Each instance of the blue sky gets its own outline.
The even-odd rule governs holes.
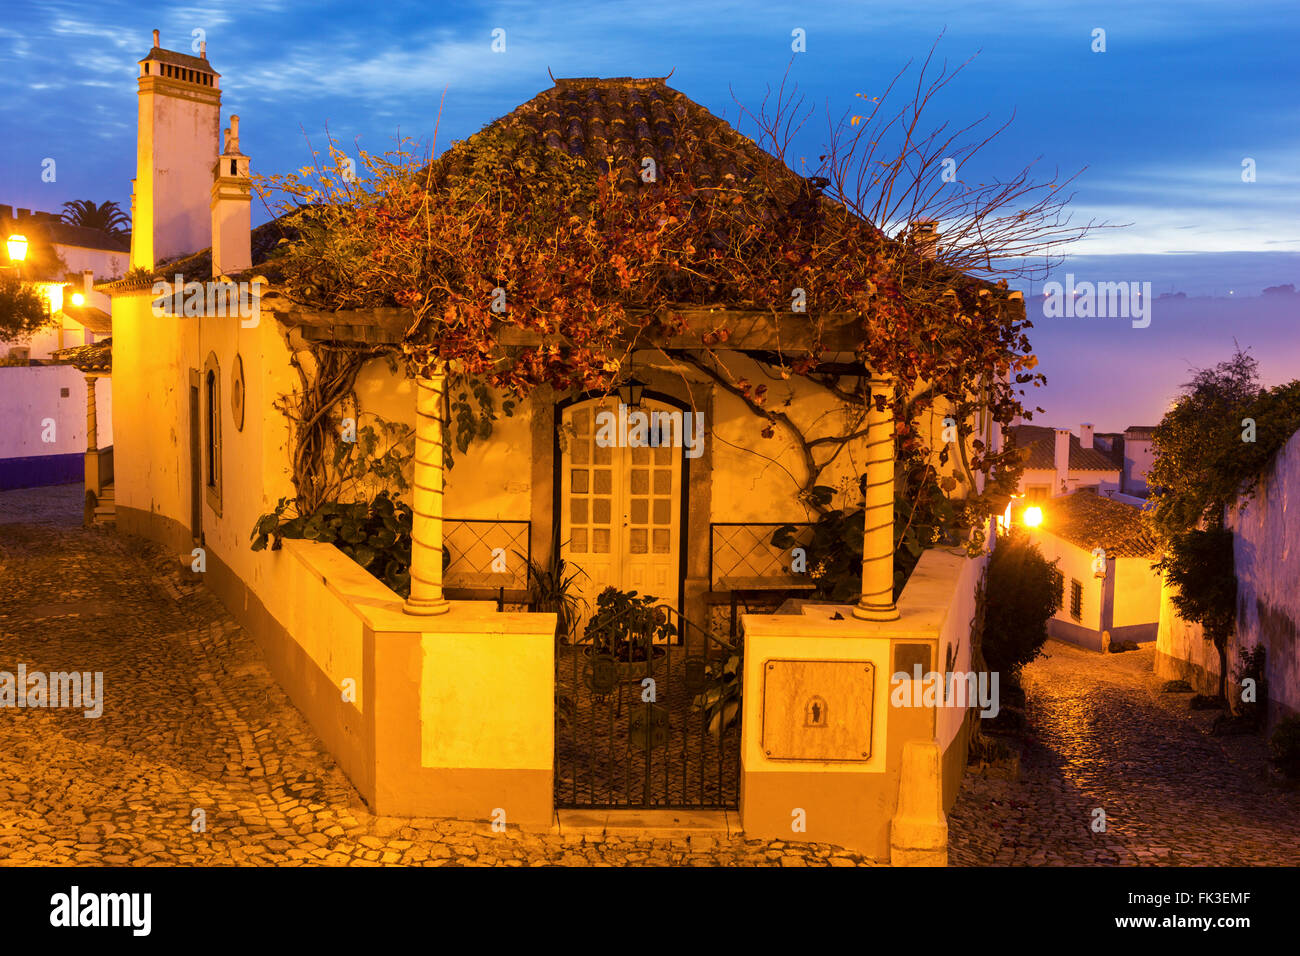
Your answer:
[[[932,105],[935,120],[965,123],[983,116],[1013,123],[968,171],[971,177],[1007,175],[1039,157],[1046,173],[1083,171],[1071,208],[1076,219],[1131,223],[1075,245],[1058,274],[1105,281],[1150,281],[1155,294],[1178,291],[1223,301],[1206,316],[1156,304],[1151,328],[1134,329],[1122,319],[1037,319],[1033,338],[1051,383],[1034,398],[1048,410],[1039,423],[1094,421],[1103,430],[1156,421],[1190,365],[1214,363],[1238,343],[1253,350],[1271,383],[1300,377],[1299,299],[1242,306],[1267,286],[1300,282],[1300,7],[1293,2],[1019,3],[842,3],[688,2],[304,3],[246,0],[238,3],[11,2],[0,30],[0,203],[50,210],[73,198],[114,199],[127,208],[134,163],[136,62],[147,52],[155,26],[167,48],[188,51],[195,29],[204,31],[210,60],[223,77],[223,111],[241,115],[241,145],[258,173],[283,172],[301,166],[328,126],[338,140],[382,152],[398,133],[430,139],[445,87],[439,149],[551,86],[549,76],[671,76],[670,84],[734,123],[737,99],[754,107],[791,64],[791,30],[806,30],[807,52],[795,55],[790,73],[810,102],[837,115],[854,104],[853,93],[875,95],[909,59],[922,59],[942,31],[939,56],[954,64],[976,57]],[[812,158],[820,149],[825,122],[813,122],[796,145]],[[1144,373],[1098,388],[1135,356]],[[40,180],[45,157],[58,162],[55,183]],[[1106,53],[1091,52],[1095,28],[1106,30]],[[490,51],[495,28],[506,30],[506,52]],[[1256,182],[1241,181],[1245,158],[1255,162]],[[1281,320],[1250,321],[1280,309]]]

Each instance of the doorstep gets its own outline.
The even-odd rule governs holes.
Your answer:
[[[710,810],[557,810],[554,832],[587,836],[644,837],[660,839],[687,839],[691,837],[727,837],[741,834],[740,817],[738,811]]]

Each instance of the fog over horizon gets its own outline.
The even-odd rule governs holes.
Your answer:
[[[1300,293],[1205,295],[1159,293],[1154,285],[1149,327],[1136,329],[1130,319],[1121,317],[1045,317],[1040,283],[1035,283],[1036,294],[1026,294],[1026,317],[1034,324],[1028,335],[1048,384],[1040,389],[1028,389],[1023,401],[1027,409],[1044,408],[1030,419],[1033,424],[1069,428],[1077,434],[1079,423],[1090,422],[1101,432],[1119,432],[1130,425],[1156,425],[1195,369],[1211,367],[1231,357],[1237,345],[1258,360],[1261,384],[1269,387],[1300,379]],[[1132,281],[1133,272],[1074,271],[1076,281]],[[1064,269],[1052,276],[1064,282]]]

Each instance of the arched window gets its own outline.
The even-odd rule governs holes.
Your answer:
[[[210,352],[205,362],[203,382],[204,452],[204,479],[205,495],[208,505],[220,516],[222,508],[221,408],[220,385],[220,369],[215,354]]]

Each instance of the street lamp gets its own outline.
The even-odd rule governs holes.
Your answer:
[[[641,402],[645,384],[634,378],[628,378],[618,389],[621,402],[629,408],[638,408]]]
[[[10,260],[17,263],[21,263],[26,259],[28,244],[27,238],[23,235],[13,234],[8,237],[7,242],[7,249]]]
[[[1026,527],[1033,528],[1041,525],[1043,518],[1042,508],[1035,506],[1031,506],[1026,508],[1023,514],[1023,521]]]
[[[72,305],[79,307],[84,305],[85,301],[85,297],[81,292],[72,293],[71,300]]]

